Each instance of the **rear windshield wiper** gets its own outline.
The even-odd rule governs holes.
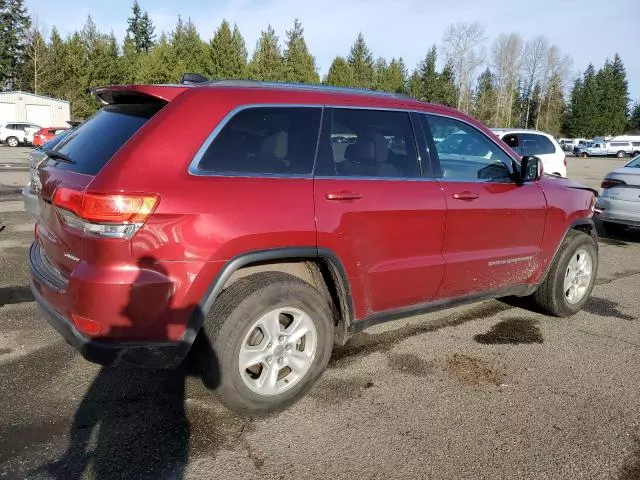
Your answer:
[[[62,153],[52,150],[44,150],[45,155],[50,158],[56,160],[60,160],[67,163],[71,164],[75,164],[76,162],[68,156]]]

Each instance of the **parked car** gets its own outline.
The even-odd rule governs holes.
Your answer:
[[[544,171],[550,174],[566,177],[566,157],[562,148],[552,135],[540,131],[525,129],[495,129],[494,132],[498,133],[500,138],[519,154],[524,156],[529,155],[536,156],[541,159],[544,165]]]
[[[33,145],[38,146],[42,145],[50,140],[57,135],[68,130],[68,127],[50,127],[46,128],[43,128],[35,132],[31,141],[30,141]],[[26,140],[29,140],[28,136]]]
[[[47,156],[46,152],[55,150],[56,146],[69,134],[70,130],[68,129],[63,131],[45,143],[32,150],[29,154],[29,181],[22,189],[22,194],[24,206],[24,210],[36,217],[38,216],[40,211],[39,206],[39,199],[38,194],[41,188],[41,185],[38,173],[38,169],[45,160]]]
[[[604,228],[608,233],[619,234],[630,226],[640,227],[640,154],[622,167],[607,173],[601,184],[602,192],[597,201],[596,208],[597,218],[601,220]]]
[[[20,145],[29,143],[26,136],[31,132],[34,132],[42,128],[34,124],[26,122],[8,122],[0,126],[0,143],[5,143],[12,147],[16,147]]]
[[[584,140],[580,140],[574,147],[573,150],[573,154],[576,156],[582,156],[582,153],[584,149],[590,147],[594,145],[593,141]]]
[[[580,156],[586,157],[593,156],[617,156],[618,158],[622,158],[633,153],[635,148],[631,142],[627,141],[617,141],[613,142],[597,142],[583,148],[580,148]]]
[[[190,352],[207,386],[213,388],[228,407],[249,416],[281,409],[302,397],[327,366],[334,344],[344,344],[353,334],[375,324],[407,315],[500,296],[531,296],[547,313],[565,318],[579,311],[590,295],[597,274],[598,250],[593,214],[597,192],[561,177],[543,176],[543,162],[535,156],[520,157],[481,123],[455,109],[423,103],[402,95],[342,88],[243,81],[222,81],[192,85],[143,85],[96,88],[93,93],[106,105],[59,144],[39,168],[41,207],[29,256],[31,291],[51,325],[89,361],[112,366],[176,368]],[[355,142],[335,151],[332,137],[355,136]]]

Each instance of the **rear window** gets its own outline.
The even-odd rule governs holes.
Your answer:
[[[629,142],[611,142],[611,146],[620,147],[627,147],[629,146]]]
[[[57,147],[57,151],[70,157],[75,163],[71,164],[49,160],[57,163],[56,167],[62,169],[95,176],[107,162],[150,118],[162,108],[163,104],[137,104],[135,105],[110,105],[103,108],[81,125],[64,137]]]
[[[518,146],[511,146],[520,156],[532,155],[554,154],[556,150],[554,144],[545,136],[541,135],[526,133],[517,134],[518,140]]]
[[[307,175],[312,173],[322,111],[321,107],[256,107],[240,111],[228,121],[202,156],[197,167],[198,171],[225,174],[298,175]]]

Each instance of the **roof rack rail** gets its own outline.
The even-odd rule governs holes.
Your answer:
[[[195,73],[184,73],[180,79],[180,84],[196,84],[209,82],[210,80],[202,75]]]
[[[206,81],[205,85],[227,87],[263,87],[314,91],[339,93],[368,95],[392,98],[414,99],[409,94],[388,92],[349,87],[342,87],[318,84],[291,83],[240,79],[238,80],[229,79],[223,80]]]

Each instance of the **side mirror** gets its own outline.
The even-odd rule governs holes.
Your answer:
[[[518,184],[521,185],[525,183],[539,180],[543,174],[543,166],[542,162],[538,157],[534,156],[524,156],[522,158],[517,181]]]

